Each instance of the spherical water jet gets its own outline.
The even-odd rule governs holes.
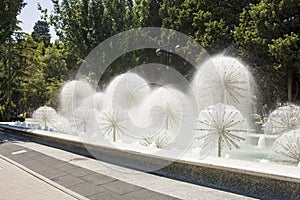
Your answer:
[[[72,80],[74,81],[67,82],[62,88],[60,95],[60,102],[61,110],[62,114],[69,117],[71,116],[73,111],[80,106],[80,105],[86,97],[92,95],[94,92],[94,90],[89,83],[82,81]]]
[[[97,131],[97,122],[96,117],[97,111],[87,106],[81,106],[74,110],[74,111],[72,114],[70,119],[71,127],[75,129],[79,133],[88,133],[90,134]]]
[[[155,133],[152,137],[151,135],[146,137],[141,141],[140,142],[141,145],[149,147],[161,148],[161,149],[165,148],[172,142],[171,137],[172,137],[165,128],[159,134]]]
[[[270,155],[270,160],[272,160],[278,162],[289,163],[294,165],[298,165],[300,162],[300,129],[296,129],[285,133],[283,135],[276,139],[276,140],[272,147],[272,152]]]
[[[245,65],[235,58],[221,55],[213,57],[201,65],[194,78],[192,84],[192,90],[196,96],[199,108],[201,110],[207,106],[216,104],[217,103],[222,103],[232,105],[242,112],[244,116],[248,117],[252,112],[252,106],[251,101],[253,90],[254,83],[253,78],[251,74]]]
[[[118,109],[109,108],[102,111],[101,111],[99,115],[97,115],[97,120],[101,131],[104,135],[112,137],[112,141],[115,142],[117,141],[117,137],[123,136],[127,134],[129,130],[128,125],[129,118],[128,117],[127,112],[123,111],[120,109]]]
[[[60,133],[69,134],[74,134],[76,132],[71,126],[70,120],[68,118],[60,116],[58,116],[54,121],[52,125],[55,130]]]
[[[292,104],[286,106],[280,107],[273,111],[269,116],[267,122],[265,126],[265,133],[270,134],[274,134],[279,135],[289,130],[296,129],[300,127],[300,107],[296,105]]]
[[[89,96],[85,99],[83,101],[81,105],[89,107],[98,111],[101,111],[106,108],[111,107],[111,100],[106,94],[99,92],[98,92]]]
[[[196,139],[202,140],[200,156],[207,156],[217,145],[218,156],[221,157],[222,148],[226,147],[230,149],[234,148],[239,149],[240,147],[238,143],[244,139],[243,135],[247,132],[248,128],[247,122],[243,115],[235,108],[232,106],[218,103],[220,104],[209,106],[204,110],[201,111],[197,120],[197,125],[195,129],[197,135]]]
[[[154,90],[141,105],[136,114],[132,116],[134,122],[138,125],[143,125],[143,127],[148,127],[146,133],[151,133],[151,138],[154,135],[160,135],[162,132],[162,130],[166,130],[170,135],[169,140],[173,141],[174,145],[178,148],[182,146],[186,147],[191,140],[192,142],[193,134],[192,128],[194,121],[194,109],[188,97],[181,92],[173,88],[169,87],[161,87]],[[149,135],[144,136],[148,137]]]
[[[108,86],[105,92],[112,100],[112,105],[113,107],[117,107],[126,110],[128,110],[137,106],[142,102],[147,95],[151,93],[151,89],[149,85],[146,81],[136,74],[134,73],[126,73],[118,76],[114,78]]]
[[[53,124],[55,124],[54,123],[58,116],[56,111],[52,108],[47,106],[43,106],[39,108],[33,113],[33,118],[39,125],[43,125],[45,129],[49,126]]]

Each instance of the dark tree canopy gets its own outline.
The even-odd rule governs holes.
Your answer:
[[[0,43],[2,43],[9,38],[18,27],[17,26],[18,22],[17,17],[20,13],[22,9],[26,4],[25,2],[24,4],[24,0],[1,0],[0,3]]]
[[[44,43],[46,47],[50,44],[50,40],[51,38],[49,25],[46,21],[42,21],[38,20],[35,24],[33,28],[33,31],[31,35],[33,39],[37,42],[42,42]]]
[[[22,32],[18,26],[17,16],[25,5],[24,0],[0,0],[0,79],[2,83],[0,87],[0,115],[3,120],[9,112],[9,108],[17,107],[23,111],[31,111],[42,105],[58,106],[56,101],[59,88],[65,80],[74,78],[78,68],[84,61],[86,56],[100,43],[110,37],[123,31],[141,27],[162,27],[176,30],[185,34],[194,39],[212,55],[220,53],[237,57],[247,64],[254,75],[259,91],[258,101],[261,105],[266,104],[270,105],[275,104],[277,99],[283,102],[290,101],[300,103],[300,0],[294,0],[134,0],[52,0],[53,6],[53,12],[49,13],[38,5],[42,15],[41,20],[36,22],[31,35]],[[190,77],[193,71],[191,66],[173,52],[163,51],[162,55],[158,56],[155,49],[144,49],[130,52],[120,57],[113,62],[101,79],[104,84],[115,75],[125,72],[132,67],[151,62],[161,63],[170,66],[187,77]],[[49,26],[53,26],[59,39],[52,44],[50,40]],[[127,48],[133,41],[125,41],[120,44]],[[151,38],[158,42],[161,38]]]

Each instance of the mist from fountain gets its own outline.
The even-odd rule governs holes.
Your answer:
[[[84,81],[69,81],[63,87],[60,94],[60,114],[46,114],[51,120],[43,118],[41,114],[35,116],[52,127],[58,132],[77,135],[85,141],[97,144],[105,144],[109,143],[116,148],[120,145],[126,144],[144,148],[173,150],[188,147],[190,141],[196,139],[190,152],[195,152],[202,157],[215,154],[221,156],[223,149],[227,157],[233,157],[227,150],[243,148],[250,121],[253,106],[251,101],[255,85],[251,74],[245,65],[235,58],[219,55],[213,57],[202,64],[196,73],[191,85],[191,93],[185,92],[173,86],[165,84],[158,87],[151,84],[136,73],[130,72],[115,77],[108,85],[104,91],[97,91],[88,83]],[[269,117],[266,128],[266,133],[273,134],[280,134],[285,131],[299,127],[300,117],[300,110],[298,106],[289,105],[273,112]],[[276,143],[277,147],[287,144],[296,144],[298,140],[297,131],[294,131],[294,136]],[[266,146],[266,138],[263,134],[258,140],[256,152],[263,150]],[[192,106],[193,94],[197,99],[198,109]],[[278,157],[289,154],[280,152],[272,153]],[[199,109],[197,116],[192,113]],[[53,113],[50,108],[48,113]]]
[[[84,81],[73,80],[68,82],[63,86],[61,91],[60,94],[60,108],[61,114],[67,117],[71,116],[73,111],[81,105],[85,98],[91,95],[95,92],[91,85],[88,83]]]
[[[295,129],[300,128],[300,106],[294,105],[295,104],[291,104],[275,109],[269,116],[267,122],[265,126],[265,132],[266,134],[279,135],[287,131]]]
[[[272,147],[272,152],[270,155],[269,159],[277,162],[288,163],[292,164],[293,165],[299,165],[300,161],[300,129],[296,129],[285,133],[278,138],[276,140]]]
[[[209,59],[201,65],[196,73],[192,82],[192,91],[195,95],[199,106],[199,110],[203,110],[205,107],[219,103],[231,105],[238,109],[249,121],[253,110],[253,106],[251,101],[253,94],[255,86],[254,80],[246,65],[245,66],[242,62],[235,58],[221,55],[217,55]]]
[[[246,120],[242,114],[234,107],[229,105],[218,103],[218,104],[210,106],[200,112],[197,121],[197,125],[195,129],[197,135],[196,139],[202,141],[200,154],[201,157],[205,157],[212,152],[213,149],[217,147],[217,154],[220,158],[223,148],[234,149],[239,149],[240,147],[239,143],[245,139],[245,134],[248,130],[248,125]]]
[[[96,92],[87,97],[82,101],[81,106],[86,106],[90,108],[94,109],[98,111],[102,111],[102,110],[112,106],[111,98],[106,94],[101,92]]]
[[[39,108],[33,113],[33,118],[36,123],[44,127],[44,129],[49,129],[49,126],[52,126],[55,122],[55,121],[58,117],[58,115],[56,111],[52,108],[47,106],[43,106]]]
[[[266,139],[265,135],[261,135],[258,140],[257,147],[258,148],[262,148],[266,147]]]
[[[137,106],[143,101],[145,97],[151,93],[151,89],[149,85],[144,79],[137,75],[138,74],[127,72],[129,73],[122,74],[114,78],[107,87],[105,91],[105,92],[109,97],[112,101],[112,106],[126,110],[129,110]]]

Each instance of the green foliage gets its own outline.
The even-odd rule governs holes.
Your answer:
[[[43,42],[45,46],[45,47],[49,46],[51,37],[50,34],[50,29],[48,23],[46,21],[42,21],[38,20],[35,24],[33,28],[33,31],[31,35],[33,39],[37,42]]]
[[[163,2],[163,0],[136,0],[134,6],[134,16],[136,20],[137,25],[140,27],[161,27],[162,25],[162,19],[160,15],[159,16],[159,11]]]
[[[292,101],[293,85],[299,85],[298,81],[294,82],[293,80],[299,79],[299,74],[293,74],[299,71],[299,59],[295,58],[299,52],[300,17],[300,2],[297,0],[262,0],[257,4],[252,4],[248,9],[244,9],[240,16],[240,21],[239,26],[235,28],[234,34],[236,43],[239,48],[239,53],[243,60],[252,65],[255,77],[259,77],[257,79],[262,92],[262,100],[264,103],[268,103],[272,100],[280,98],[285,101],[287,100]]]
[[[162,22],[163,27],[175,29],[192,37],[197,41],[210,53],[214,54],[222,52],[227,48],[234,45],[233,31],[234,27],[238,22],[239,13],[251,2],[256,2],[254,1],[218,1],[212,0],[208,1],[204,0],[200,1],[196,0],[182,0],[178,1],[164,1],[160,9],[160,14],[163,19]]]
[[[52,0],[54,7],[54,13],[49,16],[50,24],[54,26],[57,34],[62,42],[63,42],[69,53],[66,55],[68,68],[72,68],[78,66],[87,55],[94,47],[107,38],[115,34],[128,29],[131,28],[131,20],[133,20],[132,11],[133,2],[130,0],[105,0],[101,1],[95,0],[77,0],[73,1],[65,0],[60,1],[56,0]]]
[[[299,51],[300,41],[300,0],[146,0],[53,0],[54,12],[48,13],[39,6],[39,10],[43,13],[42,20],[37,21],[31,35],[20,32],[16,18],[25,4],[23,0],[1,0],[0,5],[0,81],[0,114],[3,119],[8,116],[8,108],[16,106],[20,112],[29,112],[42,105],[57,106],[57,95],[63,82],[73,76],[88,54],[93,48],[106,39],[118,33],[132,28],[145,27],[161,27],[173,29],[186,34],[196,40],[211,54],[223,53],[238,56],[250,66],[255,77],[262,95],[258,102],[270,104],[276,99],[295,101],[300,97],[299,91],[300,65]],[[162,55],[158,56],[155,49],[136,50],[120,57],[112,63],[101,80],[105,83],[116,75],[125,72],[130,68],[144,63],[155,62],[171,66],[188,78],[193,68],[175,53],[175,47],[170,47],[170,52],[162,51]],[[53,25],[59,38],[55,43],[50,43],[49,25]],[[161,42],[163,38],[172,37],[168,35],[162,35],[161,38],[152,38],[154,42]],[[126,49],[133,41],[122,41],[122,47]],[[180,47],[179,51],[187,51],[188,47]]]
[[[1,0],[0,3],[0,44],[1,44],[7,40],[13,33],[17,28],[18,30],[17,23],[18,25],[17,17],[18,13],[19,15],[22,9],[26,4],[25,2],[24,4],[24,0]]]
[[[276,39],[272,39],[272,43],[268,44],[269,50],[269,51],[273,57],[274,57],[277,62],[275,66],[275,70],[276,69],[283,67],[291,68],[291,70],[297,70],[298,73],[300,69],[300,56],[299,58],[300,52],[300,35],[293,32],[290,33],[292,34],[286,34],[282,37],[280,37]]]

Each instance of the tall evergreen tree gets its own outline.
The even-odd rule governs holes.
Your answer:
[[[234,41],[233,34],[234,26],[238,24],[239,14],[245,8],[252,2],[256,2],[259,0],[245,0],[241,1],[233,0],[226,1],[208,0],[199,1],[197,0],[181,0],[177,1],[164,1],[160,10],[160,14],[163,19],[162,24],[164,27],[173,29],[184,33],[192,37],[200,43],[208,52],[213,54],[222,52],[229,47],[234,46]]]
[[[22,9],[26,4],[25,2],[24,4],[24,0],[1,0],[0,3],[0,44],[1,44],[9,38],[17,28],[17,26],[18,22],[17,17],[20,13]]]
[[[256,76],[262,91],[263,97],[263,101],[266,103],[271,100],[278,98],[283,97],[283,100],[293,101],[293,85],[298,85],[299,74],[298,74],[300,66],[298,57],[300,44],[299,45],[300,23],[300,2],[297,0],[262,0],[257,4],[252,4],[248,9],[244,9],[243,13],[240,16],[240,22],[234,33],[236,43],[239,47],[241,57],[253,66],[255,75]]]
[[[69,50],[70,54],[67,56],[69,68],[76,66],[81,62],[94,47],[107,38],[115,34],[130,28],[128,25],[130,23],[132,11],[131,11],[133,3],[132,0],[115,0],[111,1],[85,0],[77,0],[73,1],[65,0],[52,0],[54,7],[54,13],[50,15],[50,24],[54,26],[57,34],[61,40]]]
[[[43,42],[46,48],[50,43],[51,36],[50,33],[50,29],[48,23],[45,21],[38,20],[35,24],[33,28],[33,32],[31,34],[32,38],[37,42]]]
[[[4,93],[1,99],[0,106],[3,108],[1,112],[2,116],[1,115],[2,120],[8,120],[11,118],[12,98],[12,80],[11,82],[12,76],[12,61],[13,57],[12,53],[13,49],[13,35],[15,31],[19,29],[17,17],[20,13],[23,7],[26,5],[23,0],[4,0],[0,2],[0,55],[1,63],[0,61],[1,67],[4,71],[6,71],[5,75],[6,79],[5,84],[2,84]]]

